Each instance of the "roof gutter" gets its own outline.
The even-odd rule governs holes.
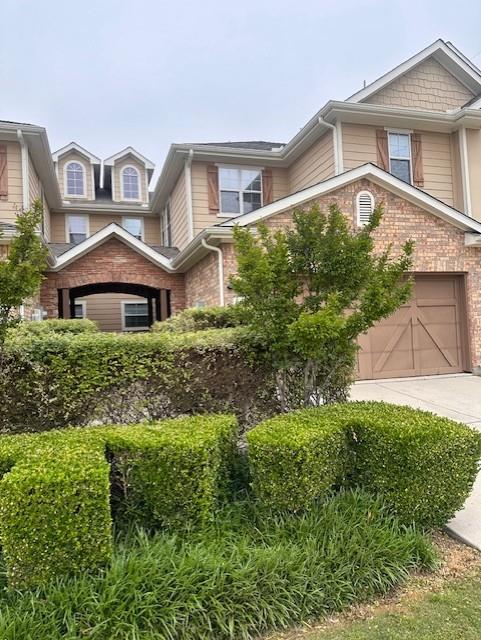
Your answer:
[[[29,166],[28,149],[21,129],[19,127],[17,130],[17,137],[19,141],[21,149],[21,156],[22,178],[22,206],[24,211],[28,210],[29,206]]]

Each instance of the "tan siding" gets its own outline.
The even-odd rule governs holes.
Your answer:
[[[21,161],[20,145],[16,142],[11,142],[3,141],[0,143],[6,145],[7,149],[8,191],[8,196],[4,198],[0,198],[0,221],[5,222],[15,222],[16,212],[22,208],[22,184]]]
[[[182,250],[188,244],[189,240],[188,232],[187,205],[185,177],[183,170],[171,194],[170,201],[171,228],[172,240],[172,245]]]
[[[122,201],[122,195],[120,177],[123,168],[128,165],[134,166],[139,172],[140,176],[140,191],[141,201],[144,203],[148,203],[148,192],[146,184],[146,171],[145,166],[141,163],[132,155],[128,154],[128,155],[115,162],[113,169],[113,179],[114,183],[113,198],[114,201],[118,202]]]
[[[343,152],[344,170],[349,170],[366,163],[377,163],[376,140],[376,126],[342,123],[342,144]]]
[[[92,235],[100,230],[104,227],[113,222],[122,226],[122,215],[102,214],[93,213],[91,214],[84,214],[89,216],[89,227],[90,235]],[[158,216],[144,216],[144,239],[147,244],[160,245],[160,224]],[[51,242],[66,242],[66,226],[65,217],[70,214],[55,213],[51,215]],[[133,215],[126,217],[142,217]],[[78,215],[83,215],[80,211]]]
[[[95,198],[93,181],[92,180],[92,166],[89,160],[74,150],[72,150],[60,158],[57,164],[57,169],[60,191],[63,198],[71,200],[94,200]],[[66,192],[65,177],[65,166],[72,161],[79,162],[84,167],[85,175],[85,197],[79,197],[67,196]]]
[[[148,244],[157,245],[161,245],[160,230],[160,220],[158,216],[152,217],[154,216],[149,217],[145,216],[144,219],[144,241]]]
[[[29,174],[28,178],[29,190],[29,203],[32,204],[34,200],[39,199],[41,192],[41,187],[39,179],[35,169],[31,160],[29,157]]]
[[[466,131],[468,154],[469,172],[469,176],[471,195],[471,204],[472,214],[477,220],[481,220],[481,138],[481,131],[468,129]]]
[[[272,168],[273,194],[273,200],[275,201],[289,195],[289,170],[282,168]]]
[[[464,203],[462,182],[459,143],[459,136],[457,132],[454,132],[450,137],[451,158],[452,162],[453,186],[453,204],[456,209],[460,211],[464,211]]]
[[[146,300],[138,296],[118,293],[108,293],[104,294],[96,294],[76,299],[77,302],[86,301],[86,314],[88,318],[98,323],[100,330],[105,331],[118,332],[122,331],[121,306],[121,301],[136,301],[143,302]]]
[[[296,160],[289,169],[289,192],[292,193],[322,181],[334,175],[334,158],[332,132],[327,132]]]
[[[365,101],[366,103],[413,108],[431,111],[444,111],[456,108],[461,106],[473,97],[472,93],[433,58],[429,58],[398,78]]]
[[[448,134],[433,132],[421,132],[422,150],[423,158],[424,190],[452,207],[453,204],[453,182],[451,152],[450,135]]]
[[[43,234],[46,241],[49,242],[51,241],[51,215],[49,207],[45,197],[43,197]]]
[[[192,188],[192,197],[194,224],[194,236],[196,235],[206,227],[219,223],[217,216],[210,213],[208,205],[207,172],[207,163],[201,162],[193,162],[191,170]]]

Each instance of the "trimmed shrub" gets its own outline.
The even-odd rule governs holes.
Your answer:
[[[373,402],[347,403],[302,411],[264,422],[248,434],[250,463],[254,493],[263,504],[275,510],[287,509],[294,511],[308,507],[312,500],[323,496],[327,489],[346,474],[346,484],[356,485],[383,497],[401,521],[425,527],[443,526],[463,504],[470,492],[476,476],[481,455],[481,435],[466,425],[422,411],[406,407]]]
[[[171,332],[178,333],[191,332],[215,328],[227,328],[234,327],[245,324],[245,313],[242,308],[242,305],[230,305],[225,307],[215,306],[196,308],[190,308],[180,312],[165,321],[153,323],[151,330],[154,332]]]
[[[414,522],[423,527],[443,526],[463,505],[471,490],[478,471],[481,454],[481,435],[466,425],[424,411],[382,403],[350,403],[333,409],[332,414],[341,416],[349,428],[354,447],[352,481],[383,497],[402,521],[407,523]]]
[[[346,470],[347,454],[347,442],[345,426],[342,421],[325,419],[323,410],[314,409],[300,411],[270,419],[256,427],[247,434],[249,449],[249,460],[254,492],[261,503],[277,511],[288,510],[294,512],[308,507],[315,500],[324,498],[331,490],[335,484],[343,481]]]
[[[168,333],[125,335],[102,333],[86,333],[77,335],[49,333],[43,336],[26,336],[21,340],[10,340],[0,354],[0,432],[38,431],[67,426],[97,423],[135,423],[147,419],[155,420],[189,414],[234,412],[243,425],[255,423],[276,412],[278,405],[272,371],[250,345],[245,329],[240,327],[181,334]]]
[[[0,454],[4,474],[0,482],[0,537],[10,587],[21,588],[41,584],[56,576],[102,566],[110,559],[112,546],[111,523],[109,504],[109,468],[101,448],[92,442],[62,442],[52,434],[49,438],[21,437],[20,442],[0,440]]]
[[[90,319],[48,319],[41,321],[25,321],[8,330],[7,335],[7,340],[21,339],[28,336],[42,336],[49,333],[62,333],[73,334],[98,332],[98,325]]]
[[[237,423],[234,417],[218,415],[175,419],[152,425],[101,430],[102,437],[106,440],[113,473],[113,505],[116,512],[122,519],[133,520],[147,526],[170,526],[185,523],[204,524],[211,519],[221,499],[227,497],[237,432]]]
[[[109,473],[113,484],[113,501],[116,515],[151,526],[192,525],[206,524],[210,520],[223,497],[227,495],[237,425],[234,417],[221,415],[170,420],[149,425],[117,426],[88,429],[71,429],[40,434],[5,436],[0,440],[0,535],[10,587],[27,587],[41,584],[56,576],[95,568],[104,564],[110,559],[112,544]]]
[[[248,640],[269,632],[342,610],[352,604],[373,599],[404,582],[412,569],[434,567],[433,548],[419,532],[401,526],[379,500],[359,492],[348,492],[337,496],[301,516],[283,516],[272,521],[244,506],[229,509],[204,530],[183,536],[161,533],[151,536],[138,531],[115,547],[112,565],[99,574],[57,581],[31,594],[0,594],[0,637],[5,640],[56,640],[62,638],[101,640],[147,639],[152,640]]]

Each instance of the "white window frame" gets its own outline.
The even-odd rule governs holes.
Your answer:
[[[244,214],[244,204],[242,196],[239,200],[240,212],[238,213],[223,212],[221,209],[222,205],[222,198],[221,191],[231,191],[235,193],[243,194],[245,191],[238,191],[231,189],[221,189],[221,178],[220,171],[221,169],[253,171],[260,173],[261,179],[261,186],[260,190],[261,202],[260,209],[263,205],[263,188],[262,179],[263,167],[257,167],[238,165],[216,164],[219,173],[218,178],[219,188],[218,192],[219,204],[219,212],[218,217],[227,218],[237,217]],[[260,193],[256,191],[255,193]]]
[[[71,159],[66,162],[64,166],[64,193],[66,198],[83,199],[87,199],[86,168],[83,162],[79,160],[75,159]],[[67,177],[69,165],[73,163],[78,164],[82,169],[83,191],[84,192],[82,195],[69,193],[68,188],[68,181]]]
[[[146,304],[148,309],[149,302],[147,298],[142,300],[125,300],[121,301],[121,317],[122,331],[126,332],[137,331],[148,331],[150,327],[149,327],[148,323],[145,327],[126,327],[125,316],[125,311],[127,306],[133,304]]]
[[[122,219],[122,227],[129,233],[130,233],[126,228],[124,225],[126,220],[140,220],[141,226],[141,236],[140,240],[145,241],[144,238],[144,218],[141,216],[123,216]]]
[[[386,129],[387,133],[388,141],[389,170],[392,175],[391,160],[409,160],[410,178],[409,184],[413,185],[413,173],[412,150],[412,143],[411,138],[412,130],[392,129]],[[404,157],[391,155],[390,142],[390,134],[406,135],[408,137],[409,151],[409,157]]]
[[[70,244],[70,227],[69,222],[71,218],[86,218],[86,239],[90,237],[90,233],[89,214],[67,214],[65,217],[65,228],[66,242]]]
[[[364,227],[367,223],[361,221],[360,214],[360,201],[361,197],[365,195],[369,196],[371,203],[371,208],[374,212],[375,204],[375,200],[374,196],[370,191],[366,190],[361,190],[363,191],[358,192],[356,196],[356,221],[358,227]]]
[[[171,202],[170,197],[164,207],[162,211],[161,220],[161,242],[162,246],[171,247],[172,245],[172,233]],[[168,244],[164,244],[164,229],[168,228],[168,240],[169,240]],[[169,221],[168,227],[166,226],[167,212]]]
[[[130,164],[126,164],[119,169],[120,173],[120,179],[121,199],[126,201],[135,202],[142,202],[142,196],[141,177],[139,169],[134,165]],[[134,169],[137,175],[138,181],[138,197],[134,198],[126,197],[124,193],[124,185],[123,174],[126,169]]]
[[[82,319],[86,319],[87,317],[87,301],[83,300],[75,300],[74,305],[80,305],[82,308]]]

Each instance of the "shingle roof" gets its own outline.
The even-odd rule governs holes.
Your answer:
[[[270,151],[274,148],[285,146],[285,143],[262,141],[236,141],[232,142],[230,141],[228,142],[221,142],[203,143],[199,143],[199,146],[207,146],[224,147],[238,149],[244,149],[263,150]]]

